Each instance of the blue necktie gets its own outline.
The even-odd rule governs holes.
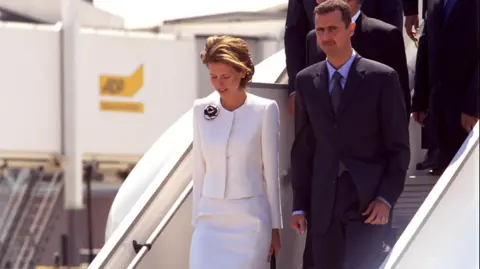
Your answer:
[[[333,73],[333,86],[332,91],[330,95],[331,99],[331,103],[335,114],[337,113],[340,103],[342,90],[341,81],[342,76],[338,71],[335,71],[334,75]]]
[[[444,0],[447,1],[444,7],[444,19],[445,21],[448,17],[455,4],[457,0]]]

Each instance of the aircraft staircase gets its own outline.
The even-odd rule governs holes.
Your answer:
[[[192,184],[191,177],[191,145],[192,141],[191,112],[190,110],[161,136],[137,164],[119,190],[110,212],[106,235],[106,243],[89,267],[93,269],[120,268],[173,268],[184,269],[188,268],[188,256],[192,229],[190,225]],[[411,120],[410,127],[412,157],[404,191],[393,211],[393,225],[400,236],[382,268],[441,269],[476,268],[472,264],[478,264],[478,175],[478,124],[441,178],[433,177],[416,171],[413,165],[422,159],[424,153],[420,150],[420,127]],[[282,206],[284,226],[282,233],[283,247],[276,261],[275,268],[286,269],[301,269],[301,259],[305,237],[294,234],[289,227],[292,198],[289,175],[289,151],[293,136],[293,127],[286,108],[287,101],[284,51],[280,51],[256,66],[256,75],[249,91],[260,96],[276,100],[279,105],[281,114],[280,158]],[[462,248],[469,249],[464,252],[458,250],[459,246],[465,242]],[[463,208],[458,209],[451,206],[456,205]],[[462,243],[457,238],[466,239]],[[464,228],[459,231],[456,226]],[[462,219],[457,218],[457,212]]]

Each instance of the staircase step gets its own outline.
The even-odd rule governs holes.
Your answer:
[[[395,208],[394,211],[394,218],[395,216],[404,215],[412,215],[416,214],[416,213],[419,208],[419,207],[416,208],[414,207],[410,208]]]
[[[398,230],[398,234],[401,234],[423,203],[426,198],[437,182],[439,177],[435,176],[431,176],[426,173],[426,171],[416,171],[415,175],[412,175],[407,178],[405,184],[404,189],[392,212],[393,216],[392,222],[392,226]]]
[[[406,180],[406,185],[410,185],[425,184],[435,185],[439,178],[438,176],[434,176],[426,175],[418,174],[420,175],[413,175],[409,176]]]
[[[426,197],[430,193],[430,189],[429,191],[405,191],[401,194],[400,199],[404,198],[408,198],[410,197],[414,198],[419,197]]]
[[[433,185],[417,185],[413,186],[409,185],[411,186],[405,186],[404,188],[404,192],[402,193],[407,193],[424,192],[429,192],[433,189]]]
[[[396,204],[394,209],[396,210],[407,209],[418,209],[421,205],[423,203],[413,202],[407,202],[403,203],[398,203]]]
[[[427,193],[426,195],[412,196],[409,197],[407,196],[400,197],[398,201],[397,200],[397,204],[410,203],[418,203],[422,204],[425,199],[425,197],[429,194]]]

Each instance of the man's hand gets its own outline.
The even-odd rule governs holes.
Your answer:
[[[383,225],[388,223],[390,212],[390,208],[384,201],[377,199],[370,203],[367,209],[362,215],[367,216],[368,214],[368,217],[364,222],[368,224],[377,225]]]
[[[464,113],[462,113],[461,116],[461,124],[464,129],[467,133],[470,133],[473,128],[478,121],[478,118],[474,117]]]
[[[419,16],[417,15],[410,15],[405,17],[405,27],[407,35],[414,41],[418,41],[418,40],[416,36],[419,28]]]
[[[292,216],[291,224],[291,228],[298,234],[304,234],[306,231],[307,224],[306,219],[304,214],[297,214]]]
[[[289,97],[288,102],[289,113],[292,117],[294,116],[295,108],[295,92],[292,92]]]
[[[424,121],[427,115],[427,112],[421,111],[419,112],[413,112],[413,116],[415,121],[422,126],[424,126]]]

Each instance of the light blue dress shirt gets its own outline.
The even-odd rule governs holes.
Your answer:
[[[332,92],[334,83],[333,82],[333,76],[335,72],[339,72],[341,76],[340,82],[343,89],[345,87],[348,75],[349,72],[355,58],[356,53],[353,49],[352,54],[352,55],[338,70],[334,67],[328,62],[328,57],[326,62],[328,71],[329,79],[329,93],[331,93]]]

